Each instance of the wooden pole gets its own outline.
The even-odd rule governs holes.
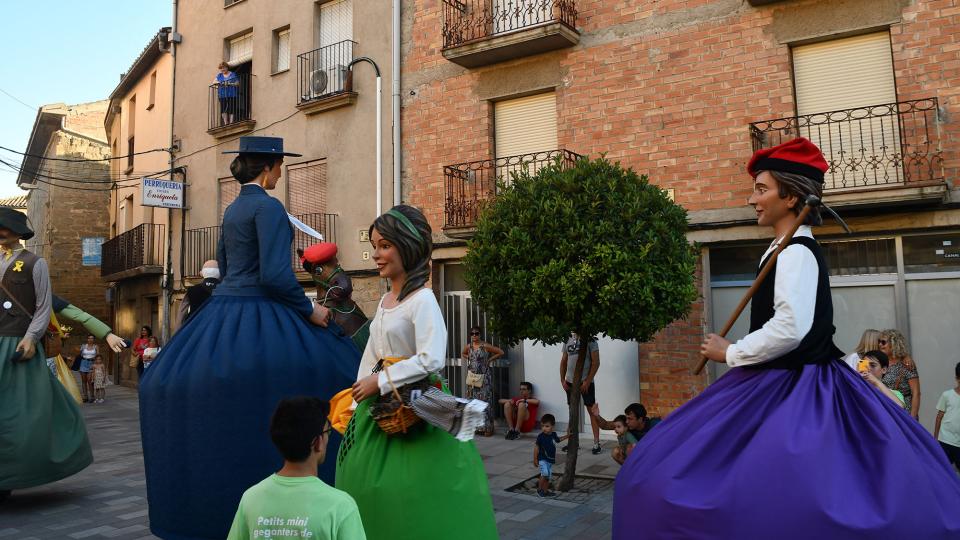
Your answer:
[[[757,290],[771,270],[780,253],[789,243],[798,229],[802,225],[813,208],[820,204],[820,198],[810,194],[806,199],[804,207],[799,214],[790,229],[780,242],[764,266],[751,286],[747,291],[719,334],[720,337],[725,337],[737,320]],[[694,371],[694,375],[699,375],[710,360],[706,357],[702,357]]]

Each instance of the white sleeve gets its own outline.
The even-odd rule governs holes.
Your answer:
[[[420,293],[418,298],[409,300],[417,301],[409,315],[414,326],[416,354],[410,358],[397,362],[388,368],[394,385],[398,386],[420,380],[432,372],[438,371],[444,366],[447,334],[445,324],[439,306],[432,294]],[[391,389],[385,371],[379,373],[379,386],[382,394],[390,393]]]
[[[773,360],[797,348],[803,338],[812,328],[819,274],[819,267],[813,254],[806,246],[796,244],[786,247],[780,254],[777,261],[774,294],[774,316],[760,328],[728,347],[726,354],[726,361],[731,367],[735,367],[761,363]]]

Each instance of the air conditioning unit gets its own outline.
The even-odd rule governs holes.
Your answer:
[[[304,101],[315,99],[322,96],[343,90],[346,82],[348,69],[346,65],[340,64],[336,64],[332,66],[310,71],[309,76],[307,92],[303,97]]]

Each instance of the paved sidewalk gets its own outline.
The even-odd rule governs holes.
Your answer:
[[[95,463],[77,475],[53,484],[15,492],[13,496],[0,506],[0,540],[14,540],[108,538],[127,540],[155,538],[149,532],[136,393],[130,389],[113,386],[108,389],[108,402],[97,405],[82,405],[95,455]],[[522,440],[506,441],[501,434],[491,438],[479,437],[477,443],[489,477],[500,537],[508,540],[570,538],[589,540],[610,538],[611,527],[612,491],[592,494],[585,502],[565,501],[564,497],[579,499],[587,498],[562,495],[555,501],[505,490],[534,476],[537,472],[532,463],[533,435],[526,435]],[[589,444],[582,443],[577,472],[596,477],[612,477],[617,470],[610,457],[610,443],[606,443],[602,454],[596,457],[589,452]],[[554,473],[562,472],[563,464],[558,462]]]

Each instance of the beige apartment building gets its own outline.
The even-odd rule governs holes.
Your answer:
[[[38,111],[16,182],[20,188],[27,190],[26,212],[35,236],[25,242],[27,248],[45,259],[48,263],[53,292],[101,320],[109,321],[109,305],[106,299],[106,286],[100,279],[99,247],[109,234],[107,206],[109,198],[108,162],[110,151],[105,137],[102,120],[107,107],[107,101],[70,105],[61,103],[42,106]],[[77,346],[86,338],[81,328],[65,344],[65,351]]]
[[[346,0],[315,2],[300,0],[228,0],[224,2],[195,2],[180,4],[175,27],[183,42],[176,49],[175,103],[175,136],[179,143],[175,165],[184,168],[187,182],[184,224],[174,215],[175,284],[179,291],[197,279],[202,262],[215,256],[223,212],[239,193],[239,185],[228,172],[233,156],[221,152],[236,149],[240,135],[282,136],[287,151],[304,154],[299,158],[286,158],[282,178],[271,195],[280,200],[291,213],[339,245],[341,266],[354,278],[355,298],[370,316],[382,291],[365,233],[378,212],[389,209],[393,201],[390,88],[391,62],[390,2]],[[377,202],[376,87],[374,69],[366,62],[355,65],[351,86],[347,66],[358,57],[367,57],[379,66],[385,88],[381,97],[381,201]],[[318,241],[298,231],[290,254],[301,283],[312,293],[313,283],[300,268],[293,251]],[[217,84],[218,64],[225,61],[236,76],[235,84]]]
[[[114,159],[110,161],[110,174],[117,186],[111,193],[109,203],[110,238],[102,247],[101,280],[110,284],[113,318],[111,325],[118,335],[130,338],[138,336],[140,327],[148,324],[156,335],[161,335],[164,304],[162,282],[171,213],[180,211],[142,205],[142,177],[169,178],[169,152],[172,115],[172,75],[173,64],[168,40],[169,28],[162,28],[152,38],[121,79],[109,98],[109,106],[102,120]],[[120,381],[132,384],[137,381],[137,374],[126,361],[120,361]],[[121,360],[128,360],[130,352],[125,350]]]

